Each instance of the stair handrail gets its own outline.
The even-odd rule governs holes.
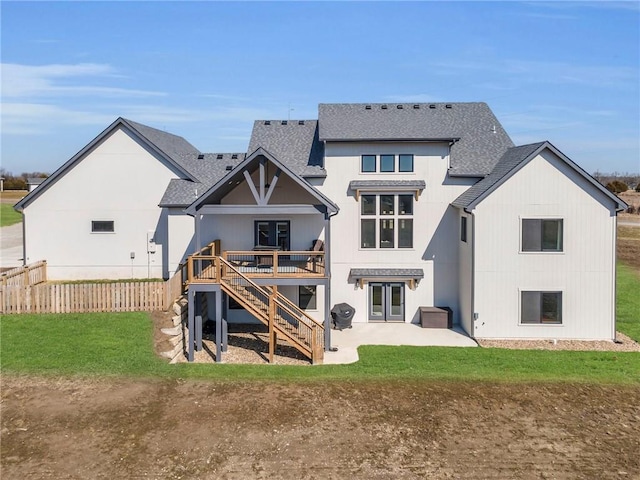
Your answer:
[[[298,339],[292,337],[283,329],[283,325],[279,324],[280,330],[295,343],[297,343],[309,349],[313,362],[317,344],[320,343],[318,339],[323,338],[324,325],[318,322],[284,296],[280,292],[276,291],[275,300],[276,305],[283,309],[290,315],[298,321],[298,325],[302,324],[307,330],[309,334],[303,336],[310,339],[308,345],[303,343]],[[221,268],[229,270],[241,278],[250,286],[261,293],[267,300],[266,302],[254,294],[257,299],[268,307],[271,295],[273,294],[273,289],[268,286],[260,286],[247,277],[224,258],[219,257]],[[220,281],[229,276],[224,271],[220,276]],[[281,317],[283,322],[287,322],[285,318]],[[311,324],[307,323],[308,320]]]

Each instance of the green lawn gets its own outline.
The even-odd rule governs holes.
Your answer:
[[[424,379],[435,380],[529,381],[611,383],[640,385],[640,353],[515,350],[480,348],[366,346],[359,349],[360,361],[352,365],[300,366],[285,366],[186,364],[171,365],[155,356],[152,346],[152,322],[146,313],[6,315],[0,319],[0,369],[3,373],[71,375],[114,375],[232,380],[272,380],[295,381]],[[618,268],[617,297],[618,330],[640,341],[640,273],[622,264]]]
[[[640,272],[626,265],[619,262],[617,272],[617,282],[616,286],[617,294],[617,303],[616,307],[617,319],[617,329],[640,343]]]
[[[0,203],[0,227],[9,226],[18,223],[22,221],[22,216],[20,212],[15,211],[12,204],[4,203]]]
[[[152,350],[152,324],[146,313],[121,313],[117,314],[65,314],[4,316],[0,321],[0,336],[1,342],[0,367],[3,373],[71,375],[114,375],[229,380],[275,380],[292,381],[345,380],[399,380],[408,379],[494,381],[528,381],[640,384],[640,353],[586,352],[487,349],[475,348],[368,346],[359,348],[361,361],[351,365],[301,366],[283,366],[187,364],[170,365],[155,356]]]

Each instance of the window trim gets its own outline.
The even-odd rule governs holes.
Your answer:
[[[519,253],[524,254],[564,254],[565,240],[565,217],[536,216],[532,216],[530,217],[520,217],[519,228],[520,233],[519,244]],[[536,220],[540,221],[540,250],[524,250],[524,222],[527,220]],[[561,227],[560,230],[560,250],[544,249],[543,246],[544,241],[543,237],[544,233],[543,222],[552,221],[559,222]]]
[[[376,154],[366,153],[360,154],[360,174],[368,175],[373,174],[415,174],[415,153],[380,153]],[[392,157],[393,161],[391,170],[382,170],[382,157],[386,157],[384,156]],[[411,157],[411,170],[401,170],[401,157]],[[373,157],[373,170],[367,170],[363,169],[365,157]]]
[[[359,250],[370,250],[393,251],[401,250],[405,251],[414,249],[415,222],[413,221],[415,217],[415,205],[416,201],[414,196],[405,192],[381,192],[377,193],[369,193],[361,195],[359,200],[361,204],[358,209],[359,215]],[[363,246],[363,222],[368,220],[373,222],[374,226],[374,237],[373,246],[369,247]],[[410,246],[400,246],[400,221],[411,222],[411,239]],[[390,246],[382,247],[382,226],[384,222],[392,224],[393,235],[393,239]],[[362,197],[374,197],[375,201],[375,209],[373,214],[363,214]],[[393,214],[381,213],[382,199],[385,195],[393,198]],[[411,198],[411,213],[401,213],[400,210],[401,205],[400,200],[401,195]]]
[[[317,290],[317,285],[298,285],[298,299],[297,304],[299,308],[305,311],[318,311]],[[301,291],[303,288],[312,289],[313,293],[310,298],[313,302],[313,306],[309,307],[305,307],[301,305]]]
[[[377,155],[373,154],[363,154],[361,155],[360,166],[360,173],[366,174],[377,173],[378,171],[378,160]],[[366,170],[362,167],[364,167],[364,158],[366,157],[373,157],[374,164],[373,165],[374,169],[372,170]]]
[[[115,233],[115,221],[113,220],[91,220],[91,233],[94,234],[111,234]],[[96,229],[97,224],[105,224],[103,225],[111,224],[111,229],[109,230]]]
[[[565,325],[564,320],[564,301],[563,297],[564,292],[562,289],[528,290],[521,289],[519,292],[519,306],[518,325],[528,327],[528,326],[539,327],[561,327]],[[540,308],[540,318],[538,322],[523,322],[524,293],[535,293],[539,294]],[[559,322],[542,322],[543,302],[543,294],[554,294],[559,295],[559,313]]]

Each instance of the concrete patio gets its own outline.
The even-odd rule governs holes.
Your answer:
[[[426,346],[476,347],[477,343],[466,334],[463,330],[456,326],[452,329],[423,328],[419,325],[408,323],[354,323],[350,329],[338,330],[331,330],[332,337],[331,346],[339,349],[334,352],[325,352],[324,364],[342,364],[353,363],[359,360],[357,349],[360,345],[393,345]]]

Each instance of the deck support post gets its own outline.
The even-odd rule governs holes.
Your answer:
[[[269,363],[273,363],[274,359],[275,348],[276,334],[274,329],[274,325],[276,310],[276,304],[275,299],[277,295],[277,286],[271,286],[272,290],[269,300],[269,330],[268,334],[269,338]]]
[[[325,212],[325,229],[325,243],[324,241],[325,249],[324,264],[326,280],[325,287],[324,303],[325,308],[324,317],[324,345],[325,351],[331,351],[331,284],[331,260],[330,256],[331,250],[330,219],[330,215]]]
[[[189,362],[194,362],[194,342],[195,334],[194,336],[195,312],[195,301],[194,301],[196,292],[192,289],[188,289],[188,321],[187,344],[187,358]]]
[[[220,363],[222,360],[223,345],[222,347],[223,340],[222,307],[222,291],[218,290],[218,291],[214,293],[215,297],[216,336],[215,334],[216,342],[216,363]],[[224,344],[226,348],[226,346],[226,328],[223,329],[225,330],[224,337]],[[227,351],[225,347],[223,351]],[[225,322],[225,328],[226,326],[226,320]]]

